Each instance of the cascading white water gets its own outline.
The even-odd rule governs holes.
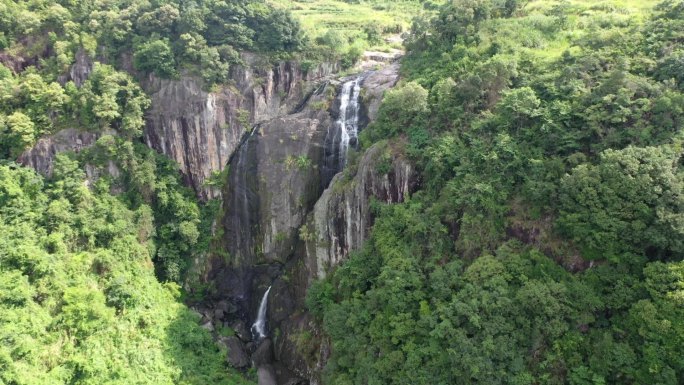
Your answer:
[[[353,79],[346,81],[342,86],[341,91],[338,97],[340,102],[339,111],[339,116],[335,123],[329,127],[325,140],[325,159],[323,167],[323,182],[326,187],[334,175],[343,169],[347,162],[349,147],[357,145],[360,116],[360,99],[361,84],[365,75],[360,75]]]
[[[262,298],[258,311],[257,318],[255,322],[252,326],[252,333],[255,339],[262,339],[266,337],[266,318],[268,297],[271,287],[270,285]]]
[[[359,100],[361,85],[361,78],[360,76],[355,79],[344,83],[340,99],[340,114],[336,124],[339,126],[341,135],[338,148],[340,169],[346,165],[348,148],[351,141],[356,142],[358,136],[359,120]]]

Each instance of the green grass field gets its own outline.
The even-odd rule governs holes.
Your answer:
[[[480,33],[483,40],[495,39],[507,41],[509,49],[525,52],[542,60],[555,60],[579,39],[587,38],[601,34],[629,34],[630,28],[646,19],[653,8],[661,0],[608,0],[604,1],[586,0],[532,0],[517,12],[518,18],[503,20],[490,20]],[[565,27],[559,30],[552,25],[557,22],[554,9],[564,8],[563,13],[567,16]]]
[[[313,39],[324,34],[329,30],[336,30],[348,36],[353,37],[362,32],[364,28],[370,26],[379,28],[383,36],[395,35],[407,31],[410,27],[412,18],[426,11],[421,3],[415,0],[409,1],[396,0],[392,1],[384,0],[375,0],[365,1],[355,4],[334,0],[305,0],[301,1],[279,0],[269,0],[270,3],[278,7],[289,9],[301,22],[304,29],[309,37]],[[389,44],[379,43],[373,49],[387,48]]]
[[[486,35],[505,35],[522,48],[543,59],[551,59],[556,58],[570,47],[572,41],[590,30],[589,26],[596,25],[597,19],[613,25],[626,25],[643,19],[660,0],[607,0],[603,1],[589,0],[532,0],[520,10],[518,19],[492,22],[486,30]],[[364,28],[374,26],[380,29],[384,38],[405,32],[410,28],[412,19],[416,16],[430,12],[445,1],[440,0],[424,3],[413,0],[370,0],[353,3],[336,0],[267,0],[272,4],[278,7],[289,9],[300,21],[308,36],[313,40],[331,30],[339,31],[352,41],[363,34]],[[560,6],[568,9],[571,15],[567,21],[573,26],[560,33],[543,33],[543,25],[550,22],[552,10]],[[375,50],[386,50],[391,47],[400,48],[400,43],[377,42],[367,48]],[[529,34],[530,28],[520,28],[521,24],[525,27],[531,26],[539,33]],[[526,31],[522,36],[520,31]]]

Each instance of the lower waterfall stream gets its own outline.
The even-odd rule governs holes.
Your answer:
[[[251,330],[255,340],[259,340],[264,338],[267,336],[266,323],[266,318],[268,302],[268,296],[272,286],[269,286],[264,294],[260,303],[256,320],[252,326]]]
[[[223,190],[222,221],[226,253],[231,265],[222,266],[214,279],[230,311],[220,310],[221,318],[214,317],[226,327],[235,331],[237,336],[229,336],[233,347],[232,363],[243,369],[250,365],[257,369],[259,385],[307,383],[312,377],[312,365],[300,352],[295,337],[312,327],[303,309],[305,288],[309,273],[305,264],[300,230],[312,214],[314,205],[335,175],[344,170],[358,145],[358,136],[368,120],[367,94],[362,91],[365,83],[374,84],[376,71],[367,71],[336,81],[328,81],[314,89],[292,113],[256,124],[251,132],[245,134],[239,146],[229,160],[229,170]],[[306,167],[298,165],[292,170],[286,161],[300,158],[310,162]],[[331,103],[332,93],[323,92],[330,83],[335,84],[335,98]],[[323,103],[329,108],[322,110],[316,106]]]

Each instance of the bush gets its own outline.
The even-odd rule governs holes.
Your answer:
[[[136,69],[143,72],[154,73],[160,77],[169,78],[177,76],[176,66],[174,56],[167,40],[152,40],[144,43],[137,47],[134,53],[134,65]]]

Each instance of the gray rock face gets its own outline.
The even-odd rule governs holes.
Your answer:
[[[191,186],[201,198],[208,199],[220,196],[219,189],[204,186],[204,182],[215,172],[221,172],[240,143],[242,137],[254,124],[285,115],[295,108],[316,83],[340,70],[338,66],[324,63],[306,72],[295,62],[282,62],[266,69],[260,69],[259,56],[245,54],[243,58],[247,66],[233,68],[231,75],[233,86],[225,86],[215,92],[208,92],[202,89],[202,82],[196,78],[187,77],[180,80],[157,79],[151,75],[144,86],[151,95],[152,105],[146,116],[145,140],[148,145],[178,162],[187,184]]]
[[[270,365],[265,365],[258,368],[257,373],[258,385],[278,385],[274,368]]]
[[[399,79],[399,70],[400,66],[399,62],[395,62],[387,66],[386,66],[379,70],[371,73],[364,81],[363,86],[365,93],[363,102],[366,108],[368,120],[372,121],[376,119],[382,100],[385,91],[393,87]]]
[[[386,146],[375,145],[365,153],[359,163],[357,172],[351,177],[342,172],[336,176],[328,189],[326,189],[316,204],[311,219],[307,225],[312,238],[307,244],[307,266],[310,272],[310,279],[323,278],[329,269],[339,264],[352,251],[358,249],[367,238],[372,222],[370,207],[371,197],[387,203],[400,203],[416,189],[417,177],[414,168],[401,154],[396,153]]]
[[[322,156],[325,133],[329,123],[327,115],[319,111],[307,114],[302,113],[274,119],[259,126],[235,155],[231,163],[231,170],[224,196],[224,215],[223,222],[226,244],[233,262],[243,266],[259,263],[284,263],[293,252],[297,233],[320,193],[318,165]]]
[[[100,133],[96,132],[80,131],[72,128],[62,130],[53,135],[42,138],[30,149],[21,154],[17,161],[21,164],[32,168],[43,175],[50,176],[52,173],[55,156],[61,152],[72,151],[76,152],[94,145],[98,138],[107,133],[107,132]]]
[[[221,171],[240,142],[241,137],[249,127],[249,116],[240,116],[244,103],[244,98],[236,92],[226,89],[216,93],[208,93],[201,89],[201,84],[197,79],[191,78],[172,80],[152,78],[146,88],[154,90],[151,95],[152,105],[146,114],[146,121],[144,133],[145,140],[148,146],[166,155],[178,163],[186,183],[194,189],[200,197],[207,199],[217,197],[221,192],[202,185],[215,171]],[[245,110],[244,114],[250,113]]]
[[[227,183],[221,194],[223,201],[221,225],[223,232],[223,244],[228,256],[214,259],[207,277],[216,284],[218,299],[228,298],[239,307],[237,313],[248,326],[254,321],[261,297],[254,295],[272,287],[267,312],[268,330],[280,330],[280,335],[273,340],[274,367],[284,367],[292,371],[295,377],[317,380],[330,352],[322,332],[317,329],[316,322],[305,313],[304,300],[308,287],[315,278],[324,276],[328,268],[342,261],[350,251],[359,247],[365,239],[372,224],[370,209],[371,196],[389,203],[401,202],[415,189],[416,179],[414,170],[401,154],[387,146],[375,146],[362,156],[353,170],[346,171],[335,176],[330,184],[324,168],[326,156],[332,150],[328,138],[339,126],[342,90],[348,79],[341,84],[320,90],[293,109],[299,112],[264,121],[242,142],[231,159]],[[393,64],[390,69],[370,73],[364,76],[362,84],[362,116],[375,119],[380,101],[385,91],[396,83],[398,66]],[[276,112],[265,99],[252,105],[252,111]],[[263,347],[251,356],[257,367],[263,366]],[[276,381],[282,382],[279,374]]]
[[[250,362],[249,357],[245,350],[244,344],[235,336],[229,337],[221,337],[220,342],[226,347],[228,351],[227,356],[227,361],[232,367],[240,369],[249,366]]]
[[[231,299],[239,308],[238,312],[249,325],[253,322],[260,299],[251,295],[255,292],[262,292],[271,284],[294,253],[297,243],[299,230],[322,190],[319,170],[316,166],[322,157],[328,115],[321,112],[295,115],[276,119],[260,125],[239,149],[231,161],[228,179],[223,194],[223,216],[221,220],[224,247],[230,259],[215,259],[208,278],[215,282],[220,296]],[[280,300],[268,309],[278,309],[286,300]]]

